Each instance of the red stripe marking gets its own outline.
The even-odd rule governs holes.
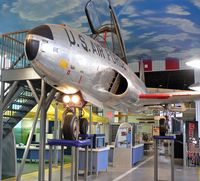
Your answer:
[[[167,99],[172,96],[169,94],[141,94],[140,93],[139,98],[144,99]]]

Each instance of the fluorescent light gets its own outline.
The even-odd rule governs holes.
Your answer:
[[[196,82],[198,83],[195,83],[190,86],[189,85],[189,89],[197,91],[200,91],[200,82]]]
[[[196,59],[186,62],[186,65],[189,66],[190,66],[194,68],[200,68],[200,59]]]

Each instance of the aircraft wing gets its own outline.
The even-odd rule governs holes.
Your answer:
[[[139,95],[139,99],[138,104],[140,105],[147,106],[151,105],[166,104],[180,103],[189,102],[197,100],[200,100],[200,92],[198,91],[183,91],[181,92],[157,93],[153,93],[141,94]]]

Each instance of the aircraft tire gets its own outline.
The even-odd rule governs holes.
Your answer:
[[[64,139],[69,140],[75,140],[77,138],[78,134],[77,126],[78,122],[78,118],[74,115],[68,114],[70,115],[66,115],[64,119],[64,123],[62,129],[62,131]]]
[[[87,134],[88,128],[88,122],[86,118],[81,118],[80,121],[80,134]]]

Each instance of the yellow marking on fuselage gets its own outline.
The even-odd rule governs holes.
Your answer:
[[[64,69],[67,69],[69,64],[69,62],[65,59],[60,59],[59,64],[60,67]]]

